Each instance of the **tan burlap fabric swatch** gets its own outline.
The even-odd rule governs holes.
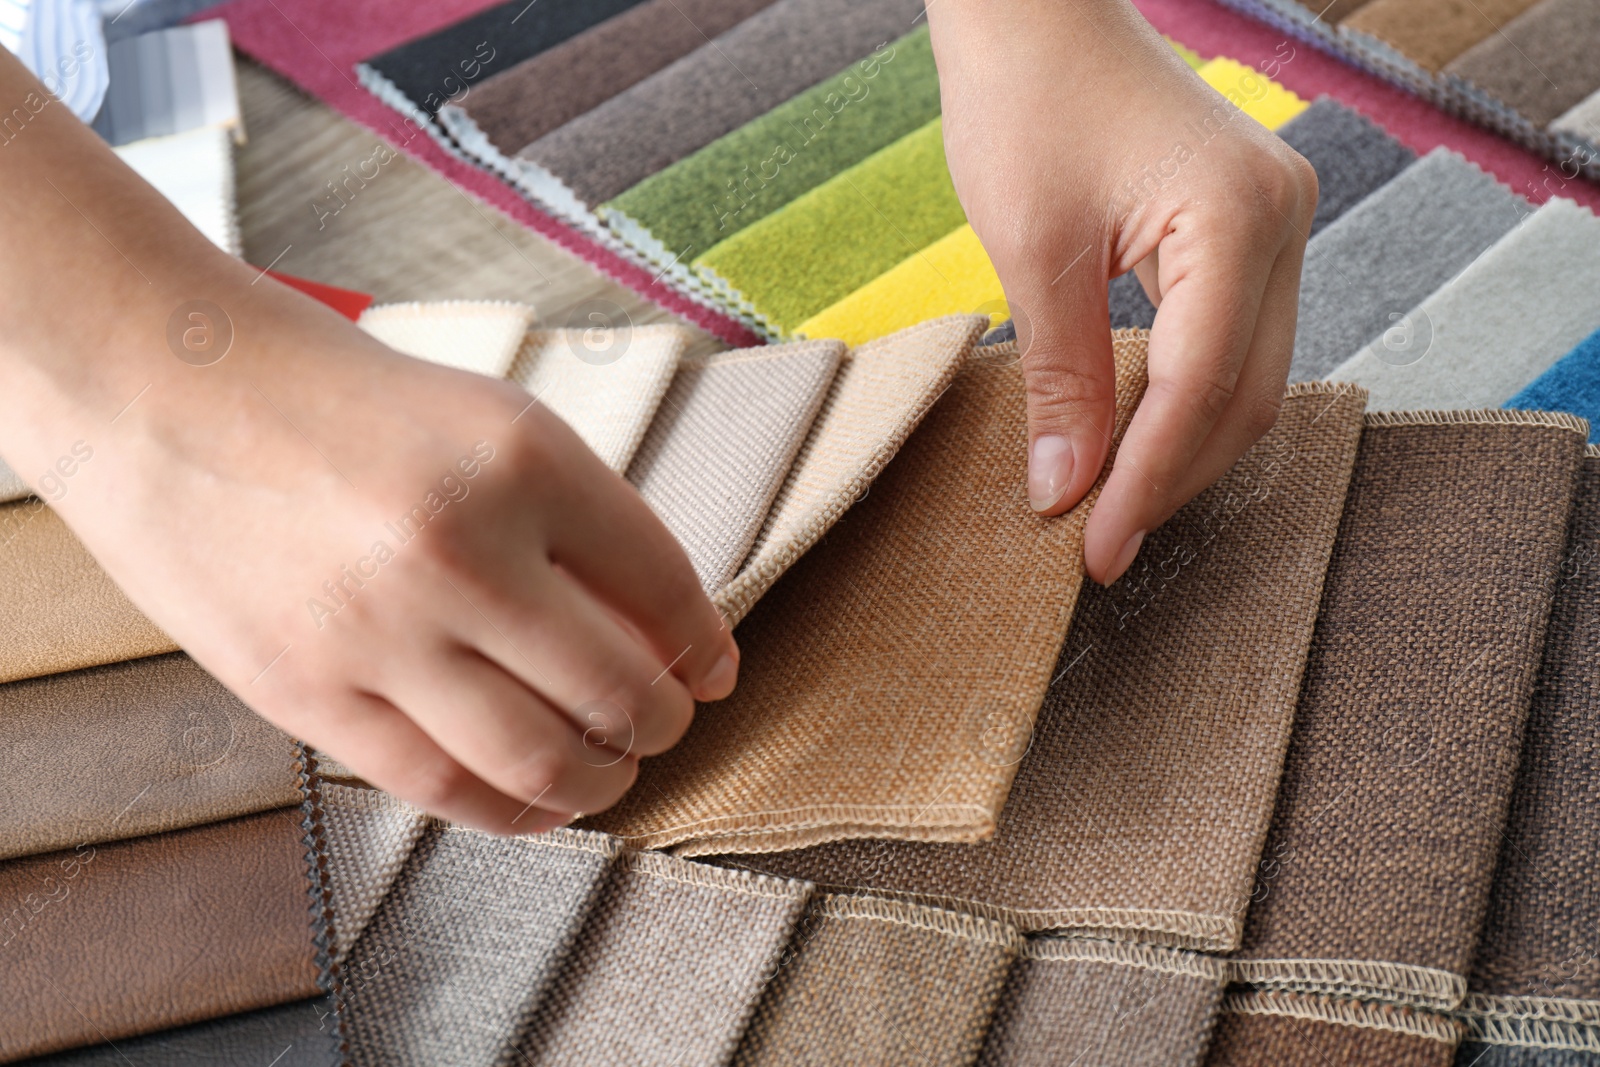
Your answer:
[[[1383,998],[1446,1010],[1459,1004],[1485,912],[1583,455],[1586,425],[1571,416],[1515,411],[1369,414],[1329,572],[1279,795],[1234,976],[1260,986]]]
[[[981,1047],[1010,968],[1022,945],[1021,935],[1004,924],[951,912],[864,896],[821,896],[808,910],[750,1022],[733,1061],[738,1067],[817,1065],[972,1064]]]
[[[1340,998],[1283,992],[1237,990],[1226,993],[1206,1067],[1451,1067],[1463,1029],[1455,1019],[1429,1011]]]
[[[1208,1046],[1226,979],[1225,962],[1195,953],[1132,943],[1044,936],[1029,938],[1012,970],[979,1061],[985,1067],[1049,1067],[1069,1063],[1077,1067],[1121,1067],[1129,1064],[1198,1067]]]
[[[335,962],[344,960],[382,902],[430,821],[426,813],[384,792],[370,788],[324,782],[319,788],[333,916],[331,954]]]
[[[975,355],[863,501],[773,589],[741,627],[741,685],[732,697],[701,709],[684,740],[669,753],[642,761],[639,783],[616,807],[588,821],[639,847],[679,846],[683,853],[771,851],[857,836],[973,842],[991,836],[1015,772],[1015,759],[996,759],[992,751],[1027,741],[1083,582],[1081,540],[1088,502],[1062,519],[1041,519],[1028,505],[1024,486],[1025,398],[1014,347]],[[1119,427],[1124,425],[1144,387],[1145,337],[1130,330],[1117,338]]]
[[[1086,586],[1033,735],[1012,751],[996,746],[986,753],[993,763],[1021,762],[994,842],[981,848],[902,842],[844,842],[745,860],[758,869],[837,887],[864,887],[1001,918],[1028,931],[1074,927],[1087,933],[1215,950],[1235,947],[1273,806],[1301,674],[1361,429],[1363,393],[1319,383],[1292,387],[1277,425],[1230,473],[1151,534],[1129,574],[1110,588]]]

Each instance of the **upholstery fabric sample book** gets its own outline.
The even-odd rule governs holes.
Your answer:
[[[176,645],[133,605],[61,519],[41,501],[32,499],[0,506],[0,630],[7,638],[0,646],[0,683],[178,650]]]
[[[820,341],[732,350],[683,363],[629,467],[626,476],[685,549],[707,594],[715,593],[733,579],[759,533],[769,509],[811,427],[846,349],[837,341]]]
[[[0,812],[0,859],[168,831],[296,804],[300,800],[292,740],[244,704],[184,654],[176,653],[0,684]]]
[[[1206,1067],[1364,1067],[1381,1064],[1385,1067],[1451,1067],[1462,1028],[1454,1019],[1431,1012],[1351,999],[1270,991],[1227,993]]]
[[[971,1063],[979,1051],[1009,971],[1023,939],[1006,925],[955,913],[863,896],[822,896],[811,906],[795,936],[791,956],[771,980],[732,1063],[740,1067],[801,1064]]]
[[[1535,127],[1544,128],[1600,87],[1600,66],[1593,61],[1593,47],[1600,38],[1600,7],[1591,0],[1541,0],[1444,67],[1445,75],[1531,122]]]
[[[114,148],[117,155],[177,208],[189,222],[217,246],[237,257],[243,250],[237,220],[232,136],[221,127],[200,127],[181,133],[131,142]]]
[[[364,310],[356,323],[364,330],[398,352],[443,365],[495,377],[504,377],[510,369],[533,320],[535,310],[528,305],[496,301],[446,301],[440,302],[379,305]]]
[[[1298,327],[1290,380],[1323,378],[1365,345],[1401,322],[1419,303],[1448,282],[1534,210],[1531,206],[1490,176],[1446,148],[1439,148],[1424,156],[1309,242],[1302,270]]]
[[[978,336],[983,320],[960,316],[929,321],[847,352],[749,554],[736,577],[712,598],[732,626],[742,620],[759,598],[859,500],[951,382]]]
[[[1351,31],[1364,35],[1388,53],[1392,53],[1427,73],[1436,73],[1471,47],[1494,35],[1533,4],[1536,0],[1475,0],[1465,3],[1454,0],[1371,0],[1340,24],[1341,31]]]
[[[516,1061],[520,1064],[682,1063],[719,1064],[728,1062],[771,974],[777,971],[812,890],[808,884],[711,867],[657,853],[625,852],[618,861],[542,1004]]]
[[[900,138],[938,118],[940,110],[939,83],[925,24],[669,167],[649,177],[601,207],[600,216],[633,247],[659,264],[690,263],[733,235]]]
[[[87,1047],[28,1061],[29,1067],[231,1067],[242,1064],[276,1067],[342,1067],[343,1061],[330,1000],[322,997],[225,1017],[136,1038],[105,1041]]]
[[[1501,405],[1600,326],[1600,302],[1593,299],[1593,280],[1600,275],[1600,220],[1570,200],[1552,199],[1401,321],[1328,375],[1332,379],[1356,382],[1370,389],[1372,410],[1467,409]]]
[[[228,131],[229,139],[242,135],[241,116],[232,53],[226,23],[216,18],[114,41],[106,50],[110,84],[104,105],[92,119],[92,126],[110,145],[119,146],[146,139],[181,134],[204,127]]]
[[[522,149],[518,156],[521,187],[559,214],[578,220],[590,210],[860,59],[874,48],[907,32],[922,9],[922,0],[779,0],[676,62]],[[753,83],[745,72],[753,71],[759,80]]]
[[[456,827],[429,828],[346,961],[343,1019],[355,1067],[512,1063],[516,1045],[579,932],[618,852],[615,842],[600,835],[558,831],[533,837],[503,838]]]
[[[1222,951],[1236,946],[1273,807],[1307,650],[1361,429],[1361,392],[1323,386],[1292,389],[1276,427],[1221,480],[1150,535],[1128,575],[1109,588],[1085,586],[1037,722],[1015,751],[993,750],[989,759],[1020,764],[994,840],[980,848],[912,842],[842,842],[748,859],[751,867],[836,888],[848,887],[904,896],[1000,918],[1027,931],[1069,927],[1086,934]],[[1006,722],[997,717],[985,726],[997,732]]]
[[[331,955],[335,963],[344,961],[377,910],[429,824],[428,815],[391,795],[374,789],[324,782],[320,787],[323,829],[326,840],[326,858],[334,916]]]
[[[607,466],[620,473],[626,470],[677,370],[685,350],[694,335],[682,327],[667,325],[604,328],[534,329],[526,334],[508,375],[570,426]]]
[[[684,739],[670,752],[641,761],[640,783],[613,808],[587,820],[639,847],[679,846],[681,854],[768,851],[855,837],[974,842],[990,837],[1017,768],[985,746],[1027,740],[1083,581],[1082,530],[1093,496],[1064,519],[1041,519],[1025,502],[1024,384],[1016,362],[973,357],[864,499],[775,586],[740,627],[741,683],[737,693],[698,714]],[[1145,338],[1131,333],[1116,337],[1118,437],[1144,387]],[[1004,654],[974,654],[994,647],[1004,633]]]
[[[0,1061],[92,1044],[315,996],[318,992],[310,918],[310,887],[298,807],[115,843],[89,845],[0,864],[0,897],[15,904],[0,925],[0,997],[4,998],[6,1023],[0,1030]]]
[[[1257,985],[1383,998],[1447,1011],[1460,1003],[1484,918],[1584,448],[1581,422],[1563,414],[1486,411],[1369,414],[1333,555],[1255,897],[1248,910],[1243,947],[1233,962],[1235,979]]]
[[[1199,77],[1246,114],[1270,129],[1276,129],[1305,110],[1308,105],[1293,93],[1274,82],[1259,71],[1228,58],[1218,56],[1196,70]]]
[[[1530,410],[1568,411],[1589,421],[1591,443],[1600,443],[1600,331],[1596,331],[1506,403],[1506,407]]]
[[[1109,941],[1040,937],[1029,938],[1012,970],[979,1062],[984,1067],[1046,1067],[1067,1062],[1079,1067],[1119,1067],[1126,1064],[1160,1064],[1175,1067],[1199,1067],[1208,1044],[1226,980],[1225,963],[1215,958],[1177,950]]]

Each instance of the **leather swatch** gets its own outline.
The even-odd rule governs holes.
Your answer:
[[[367,308],[356,322],[362,329],[395,350],[420,359],[497,378],[506,376],[534,319],[534,308],[523,304],[498,301],[445,301],[441,302],[379,305]]]
[[[775,586],[740,627],[741,683],[735,694],[700,713],[675,749],[640,762],[640,782],[616,806],[586,821],[639,847],[678,846],[680,853],[761,852],[855,837],[974,841],[990,837],[1015,773],[1015,760],[994,759],[984,742],[1024,741],[1038,710],[1083,580],[1080,537],[1091,499],[1062,519],[1041,519],[1028,505],[1023,484],[1024,386],[1013,352],[988,361],[972,358],[866,497]],[[1127,333],[1116,337],[1118,436],[1141,395],[1144,383],[1145,337]],[[1007,634],[1005,657],[972,656],[997,633]]]
[[[845,351],[839,342],[822,341],[734,350],[683,362],[628,470],[627,479],[684,547],[707,594],[715,593],[731,581],[744,561],[812,425]]]
[[[1540,0],[1496,32],[1483,39],[1443,68],[1445,76],[1469,92],[1481,94],[1486,103],[1504,108],[1542,129],[1600,88],[1600,66],[1593,61],[1593,45],[1600,37],[1600,7],[1591,0]]]
[[[1236,978],[1260,986],[1383,998],[1447,1011],[1460,1003],[1485,914],[1583,454],[1581,424],[1569,416],[1487,410],[1468,413],[1369,414],[1327,578],[1284,772],[1240,951],[1233,961]]]
[[[1071,927],[1081,934],[1222,950],[1237,946],[1277,788],[1318,603],[1361,433],[1362,395],[1325,386],[1291,390],[1276,426],[1227,475],[1150,535],[1128,574],[1109,588],[1085,586],[1036,724],[1009,739],[998,714],[983,724],[985,740],[1021,742],[1014,750],[996,745],[983,753],[991,763],[1018,766],[996,837],[981,847],[900,841],[848,841],[740,860],[757,869],[839,888],[896,894],[1000,918],[1026,931]]]
[[[778,969],[812,890],[807,884],[715,868],[657,853],[625,852],[619,859],[542,1003],[515,1062],[530,1065],[638,1063],[727,1063],[770,976]]]
[[[734,1058],[735,1067],[805,1064],[971,1063],[979,1051],[1008,972],[1023,939],[1006,925],[945,911],[867,897],[823,896],[811,906],[795,935],[790,957],[771,980]]]
[[[306,998],[318,993],[310,919],[310,887],[298,807],[162,834],[12,860],[0,866],[0,898],[12,902],[12,910],[0,922],[0,998],[4,999],[6,1023],[0,1030],[0,1061],[83,1046]]]
[[[343,962],[378,909],[430,822],[426,813],[389,794],[370,788],[325,782],[320,785],[322,823],[333,914],[331,954],[334,963]]]
[[[300,800],[292,741],[182,653],[145,658],[0,685],[0,810],[6,813],[0,832],[0,859],[158,833],[292,805]]]
[[[54,511],[36,498],[0,506],[0,632],[8,636],[0,648],[0,683],[174,651],[178,646],[139,612]]]
[[[1374,1002],[1282,992],[1228,992],[1206,1064],[1210,1067],[1364,1067],[1381,1064],[1385,1067],[1451,1067],[1461,1032],[1460,1024],[1446,1015]]]
[[[1341,23],[1339,29],[1359,47],[1372,45],[1351,35],[1364,35],[1386,52],[1395,54],[1429,74],[1436,73],[1471,47],[1493,35],[1534,4],[1535,0],[1370,0]]]
[[[30,1067],[235,1067],[242,1064],[276,1067],[342,1067],[343,1061],[330,999],[321,997],[226,1017],[132,1039],[120,1039],[28,1061]]]
[[[1507,402],[1506,407],[1529,410],[1545,410],[1569,412],[1587,420],[1590,426],[1590,443],[1600,443],[1600,331],[1592,334]]]
[[[237,217],[232,133],[219,126],[205,126],[166,136],[135,141],[113,148],[118,157],[175,206],[191,224],[219,248],[237,257],[243,252]]]

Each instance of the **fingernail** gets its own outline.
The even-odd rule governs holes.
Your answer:
[[[1108,584],[1121,577],[1131,565],[1137,554],[1146,535],[1146,531],[1141,530],[1132,535],[1118,553],[1108,577]]]
[[[737,680],[737,662],[731,654],[724,654],[702,680],[699,690],[699,699],[709,701],[720,700],[731,693]]]
[[[1067,438],[1057,435],[1044,435],[1035,440],[1031,448],[1028,476],[1028,490],[1030,505],[1037,511],[1042,512],[1053,508],[1067,491],[1073,474],[1074,458],[1071,443]]]

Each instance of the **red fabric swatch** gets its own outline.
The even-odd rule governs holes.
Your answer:
[[[374,302],[374,298],[368,294],[311,281],[268,269],[263,272],[271,277],[320,301],[353,321],[358,319],[362,312]]]

